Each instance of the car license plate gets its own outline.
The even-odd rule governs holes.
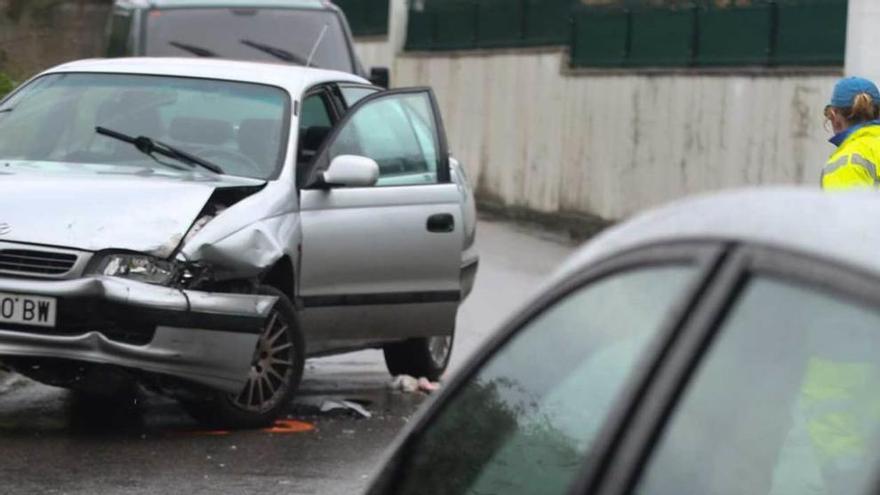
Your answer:
[[[57,306],[55,298],[16,294],[0,293],[0,324],[8,323],[46,327],[54,327],[56,323],[56,310]]]

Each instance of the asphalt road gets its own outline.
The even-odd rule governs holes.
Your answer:
[[[426,399],[423,395],[392,392],[385,386],[390,379],[379,351],[367,351],[310,361],[298,398],[290,405],[286,421],[273,431],[230,432],[201,430],[174,402],[150,395],[124,407],[82,402],[64,391],[16,378],[0,382],[0,493],[93,494],[241,494],[345,494],[358,493],[364,488],[390,442]],[[570,244],[550,234],[504,222],[482,221],[478,239],[483,261],[474,291],[460,311],[451,373],[525,300],[572,249]],[[347,412],[320,413],[318,405],[331,399],[355,399],[373,415],[366,420]]]

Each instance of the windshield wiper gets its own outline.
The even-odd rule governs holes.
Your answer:
[[[240,42],[245,45],[263,52],[282,61],[304,66],[308,64],[308,62],[305,58],[284,49],[246,39],[239,40]]]
[[[7,107],[9,108],[0,109],[0,114],[4,113],[8,113],[13,111],[14,109],[14,107]]]
[[[184,43],[176,41],[169,41],[168,44],[175,47],[193,54],[199,57],[203,57],[210,58],[218,55],[214,52],[205,48],[194,45]]]
[[[223,174],[224,172],[220,166],[162,142],[144,136],[134,137],[99,126],[95,128],[97,133],[112,138],[131,144],[137,149],[143,153],[152,157],[153,153],[181,161],[194,167],[199,166],[218,174]]]

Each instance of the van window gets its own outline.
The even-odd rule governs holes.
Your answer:
[[[243,9],[215,8],[177,8],[164,10],[152,10],[147,14],[145,56],[212,56],[229,59],[265,61],[306,65],[313,50],[312,66],[352,73],[355,68],[339,16],[333,11],[306,9],[290,9],[249,8]]]

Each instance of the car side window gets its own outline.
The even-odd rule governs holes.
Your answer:
[[[431,99],[427,93],[401,93],[373,100],[358,108],[340,131],[329,150],[329,160],[341,155],[355,155],[368,157],[376,161],[380,170],[377,186],[393,186],[434,184],[438,182],[438,170],[442,162],[438,144],[438,131]]]
[[[326,96],[323,92],[307,96],[303,99],[300,120],[300,129],[305,129],[318,126],[331,127],[332,123],[331,113],[326,100]]]
[[[640,495],[664,495],[672,493],[783,495],[810,494],[867,493],[880,452],[880,310],[823,289],[762,276],[748,283],[720,328],[720,334],[710,348],[668,424],[635,492]]]
[[[308,95],[303,99],[299,117],[299,144],[297,158],[297,169],[301,184],[309,172],[307,168],[316,154],[332,131],[333,123],[333,114],[325,91]]]
[[[692,265],[660,265],[618,272],[574,291],[529,322],[493,355],[445,407],[421,435],[403,452],[401,473],[390,492],[400,494],[472,494],[564,493],[582,468],[587,453],[623,387],[647,347],[670,316],[674,307],[685,297],[698,269]]]
[[[351,108],[362,99],[379,91],[379,89],[362,86],[352,86],[340,85],[339,87],[342,97],[347,108]]]

